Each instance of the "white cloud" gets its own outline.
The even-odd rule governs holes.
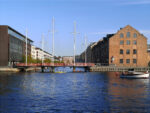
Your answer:
[[[150,30],[140,30],[140,32],[144,35],[150,36]]]

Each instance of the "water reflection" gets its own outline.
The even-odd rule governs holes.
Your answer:
[[[150,86],[149,79],[122,79],[115,75],[115,73],[65,73],[61,74],[43,73],[16,73],[18,74],[12,73],[3,73],[5,74],[0,73],[0,112],[12,112],[16,113],[29,112],[60,113],[72,113],[77,112],[85,113],[85,112],[89,113],[112,112],[150,112]]]
[[[136,112],[146,112],[150,110],[149,108],[150,106],[148,103],[147,105],[147,100],[149,97],[148,91],[149,89],[149,79],[121,79],[116,76],[115,73],[107,73],[108,75],[108,93],[109,97],[108,99],[110,103],[111,107],[111,111],[118,111],[120,109],[124,109],[124,112],[131,112],[129,111]]]

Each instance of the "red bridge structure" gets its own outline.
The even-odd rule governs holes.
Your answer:
[[[85,71],[89,71],[91,69],[89,68],[96,65],[93,63],[75,63],[75,66],[74,63],[68,63],[70,64],[62,63],[27,63],[29,64],[23,63],[18,63],[14,65],[16,66],[15,67],[19,68],[20,69],[24,69],[22,70],[32,67],[41,67],[42,72],[44,72],[44,70],[46,67],[50,67],[52,69],[50,70],[54,70],[51,72],[54,72],[55,67],[73,67],[73,72],[75,72],[75,69],[78,68],[85,68]]]

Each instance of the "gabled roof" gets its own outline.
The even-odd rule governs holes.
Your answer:
[[[126,29],[130,28],[134,30],[145,38],[148,39],[136,29],[134,28],[130,25],[126,25],[125,27],[121,28],[120,27],[120,31],[119,29],[117,33],[115,33],[115,35],[119,32],[125,29]]]

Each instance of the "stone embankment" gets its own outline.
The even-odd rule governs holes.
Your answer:
[[[0,67],[0,72],[18,72],[22,71],[21,69],[8,67]],[[40,70],[42,69],[37,67],[35,68],[28,68],[24,70],[24,72],[35,72]]]
[[[0,67],[0,72],[18,72],[21,71],[17,68],[4,67]]]
[[[93,66],[95,67],[91,67],[90,70],[92,72],[117,72],[128,71],[130,69],[134,69],[134,71],[136,71],[143,72],[148,70],[149,72],[150,70],[150,68],[148,67],[123,67],[109,66]]]

